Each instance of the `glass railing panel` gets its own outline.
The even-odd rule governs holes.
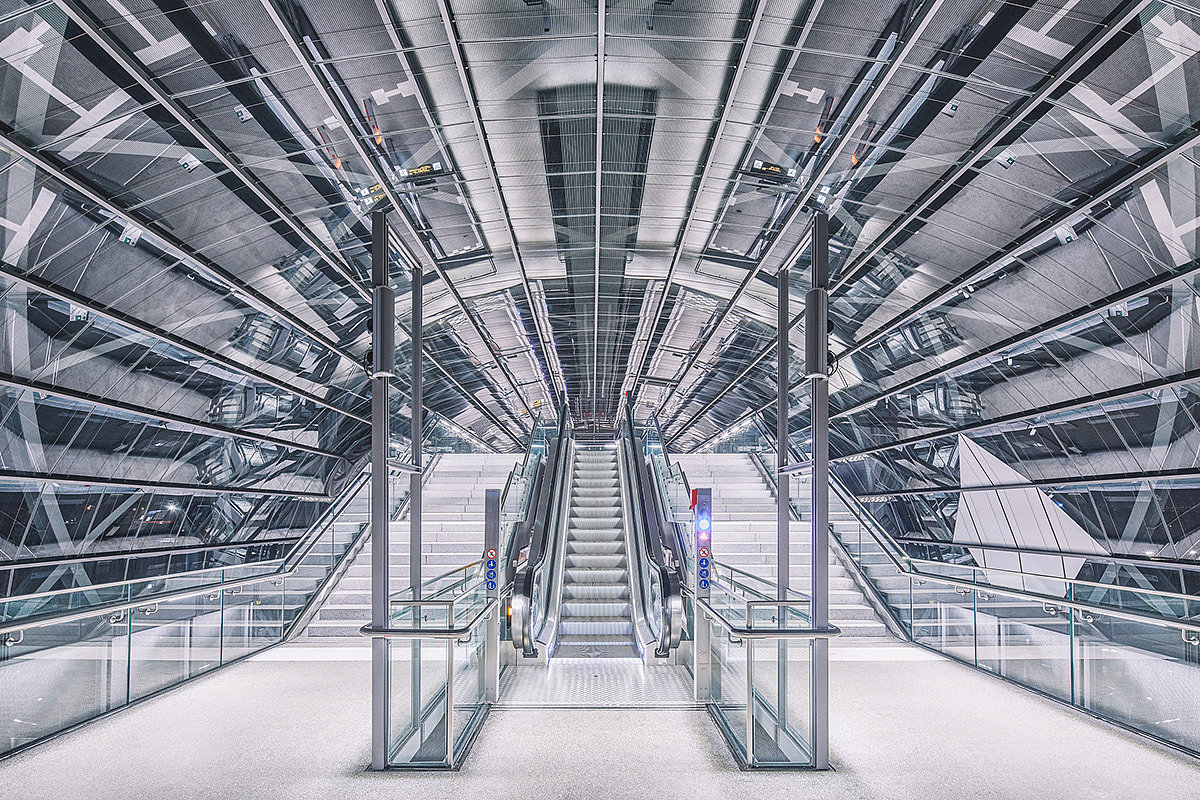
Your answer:
[[[391,644],[391,707],[392,733],[389,762],[391,766],[449,766],[448,729],[450,718],[447,702],[447,682],[450,644],[445,641],[412,641],[396,640]]]
[[[749,627],[758,630],[794,630],[812,627],[811,612],[811,601],[806,597],[801,597],[798,593],[788,592],[788,605],[778,605],[761,601],[752,601],[747,604],[747,619]]]
[[[453,679],[453,707],[452,726],[456,764],[469,743],[472,732],[486,710],[485,670],[486,620],[482,620],[471,632],[466,641],[452,639]]]
[[[745,627],[747,623],[747,599],[746,595],[737,591],[722,580],[717,579],[710,582],[710,594],[708,602],[712,609],[732,625],[738,627]]]
[[[97,588],[80,588],[79,590],[38,597],[0,603],[0,622],[83,609],[100,604],[120,602],[128,597],[129,585],[123,585]]]
[[[812,765],[811,746],[811,643],[803,640],[768,639],[752,641],[752,677],[754,688],[754,707],[753,766],[808,766]]]
[[[221,664],[222,618],[220,592],[212,593],[142,606],[129,611],[129,678],[130,700],[143,697],[217,667]]]
[[[353,523],[345,532],[335,524],[324,529],[321,539],[303,556],[283,562],[287,568],[296,563],[295,575],[270,577],[281,569],[280,563],[236,565],[223,569],[147,578],[116,587],[85,588],[36,600],[12,601],[4,607],[4,614],[26,616],[43,615],[107,603],[137,602],[136,607],[0,635],[0,754],[122,705],[184,681],[280,641],[289,628],[345,554],[362,525]],[[26,708],[27,689],[42,698],[55,697],[40,715]],[[20,730],[6,731],[6,719],[27,720]],[[164,598],[166,594],[201,589],[194,596]],[[257,577],[267,578],[252,584],[238,582]]]
[[[128,653],[127,646],[128,622],[124,617],[113,619],[108,613],[99,616],[28,629],[16,635],[0,634],[0,753],[12,750],[119,707],[127,702]]]
[[[912,634],[915,641],[971,664],[975,664],[975,643],[974,596],[971,590],[930,581],[918,584],[914,581],[911,600],[912,612]]]
[[[748,674],[747,670],[748,648],[744,639],[738,640],[732,639],[720,625],[702,619],[701,624],[709,624],[711,628],[710,653],[710,708],[725,731],[726,735],[743,759],[747,759],[747,724]]]
[[[1075,615],[1075,703],[1083,708],[1195,752],[1200,752],[1200,633],[1079,611]]]
[[[1008,596],[985,590],[976,590],[975,594],[977,630],[977,666],[1069,702],[1072,696],[1071,677],[1071,616],[1065,607]],[[1064,593],[1066,587],[1059,581]]]
[[[236,595],[227,592],[224,598],[222,629],[222,663],[226,663],[281,641],[283,633],[283,588],[269,581],[245,587]]]

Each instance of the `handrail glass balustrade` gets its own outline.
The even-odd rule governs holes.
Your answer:
[[[988,545],[936,541],[896,541],[830,470],[832,494],[854,521],[831,524],[831,534],[911,641],[1191,753],[1200,756],[1200,692],[1192,690],[1200,684],[1200,597],[1182,590],[1200,585],[1200,563],[1193,569],[1177,562],[1156,565],[1152,559],[1093,554],[1059,554],[1057,561],[1073,557],[1107,566],[1085,580],[1021,570],[1024,564],[982,566],[976,557],[999,549]],[[1140,580],[1146,584],[1149,576],[1161,585],[1125,585],[1115,580]],[[759,427],[762,442],[774,440]],[[1173,582],[1181,591],[1161,588]],[[791,463],[803,460],[793,451]]]

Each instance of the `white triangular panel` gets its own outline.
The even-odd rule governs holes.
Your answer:
[[[962,493],[952,541],[962,544],[983,544],[1015,548],[1103,555],[1108,552],[1044,492],[1036,487],[966,491]],[[977,563],[986,568],[987,579],[992,584],[1057,596],[1065,595],[1065,586],[1059,581],[1041,580],[1012,573],[1071,579],[1076,578],[1086,559],[969,548]],[[965,436],[959,435],[960,485],[965,488],[1029,483],[1027,478]]]

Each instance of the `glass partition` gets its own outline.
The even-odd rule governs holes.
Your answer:
[[[709,598],[699,600],[698,623],[709,627],[709,708],[738,759],[748,768],[813,768],[812,646],[816,636],[836,635],[837,630],[815,631],[809,614],[810,600],[804,593],[790,591],[781,599],[778,585],[714,561]]]
[[[487,631],[498,610],[497,602],[488,599],[480,563],[426,580],[420,588],[421,600],[413,600],[411,591],[393,596],[388,629],[383,635],[390,641],[391,677],[389,687],[390,718],[388,766],[396,768],[452,768],[460,764],[489,707],[486,695],[486,663]]]
[[[305,624],[302,614],[364,532],[361,522],[347,527],[337,523],[342,515],[353,515],[366,498],[365,481],[357,479],[331,513],[283,561],[260,567],[240,567],[129,583],[100,590],[85,589],[0,604],[0,728],[0,755],[31,745],[48,736],[150,696],[283,641]],[[72,618],[55,621],[69,611]],[[85,615],[94,606],[98,613]]]

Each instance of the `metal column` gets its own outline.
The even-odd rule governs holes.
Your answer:
[[[422,555],[423,551],[422,512],[423,462],[422,457],[423,433],[422,372],[423,337],[423,271],[421,265],[414,261],[411,268],[411,318],[410,322],[411,350],[410,373],[411,408],[411,462],[415,469],[410,478],[408,512],[410,533],[409,540],[409,573],[412,598],[416,601],[422,600]],[[410,642],[410,659],[413,666],[410,691],[410,719],[419,720],[422,714],[422,672],[420,668],[423,644],[418,638]],[[452,669],[452,642],[448,642],[448,669]],[[451,688],[448,683],[446,702],[450,702]],[[450,743],[447,758],[452,759],[453,748]],[[448,723],[453,709],[452,704],[448,709]]]
[[[423,301],[423,269],[415,262],[412,268],[411,311],[411,430],[412,455],[411,462],[416,469],[410,476],[409,516],[410,522],[410,581],[414,600],[421,600],[422,509],[423,463],[422,458],[423,406],[422,399]]]
[[[817,629],[827,628],[829,624],[829,567],[828,468],[829,446],[828,365],[829,340],[828,305],[828,215],[818,212],[813,219],[812,252],[812,286],[806,298],[805,319],[805,342],[806,374],[810,387],[812,444],[811,461],[811,522],[812,548],[811,623]],[[829,701],[828,638],[816,638],[812,644],[812,735],[814,766],[818,769],[829,769],[828,714]]]
[[[387,211],[375,210],[371,214],[372,328],[373,337],[371,383],[371,502],[370,511],[372,567],[371,576],[371,624],[374,629],[388,628],[389,604],[389,480],[388,457],[389,423],[389,381],[394,373],[395,359],[394,345],[395,313],[394,293],[389,280]],[[386,769],[388,758],[390,719],[390,640],[382,637],[372,638],[372,746],[371,769]]]
[[[485,489],[484,561],[487,598],[497,600],[496,608],[488,618],[486,630],[484,682],[486,703],[498,703],[500,671],[500,590],[501,574],[499,558],[502,492],[498,489]]]
[[[786,599],[790,578],[790,496],[791,476],[783,472],[788,463],[789,440],[788,433],[789,414],[788,401],[790,347],[789,326],[790,322],[789,299],[789,270],[786,266],[777,273],[778,308],[777,369],[776,483],[777,487],[777,578],[779,599]]]
[[[776,464],[777,540],[776,576],[779,600],[788,599],[790,579],[791,474],[783,472],[789,461],[789,405],[788,401],[790,378],[790,269],[786,264],[777,274],[777,389]],[[785,638],[776,642],[776,695],[777,701],[776,720],[788,720],[789,644]],[[756,762],[752,746],[753,722],[753,697],[752,664],[753,644],[747,639],[747,679],[750,684],[748,707],[747,762],[752,765]],[[779,615],[780,626],[784,624],[784,615]]]

